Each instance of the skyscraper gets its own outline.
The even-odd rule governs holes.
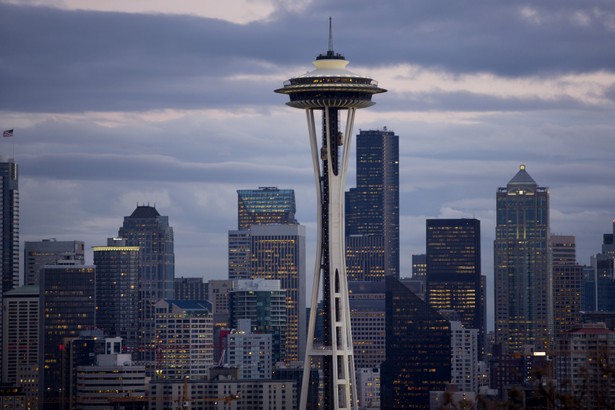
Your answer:
[[[357,137],[356,160],[356,172],[357,186],[345,193],[345,216],[347,264],[349,280],[382,280],[385,274],[399,278],[399,137],[385,127],[383,130],[361,130]]]
[[[305,283],[306,279],[305,268],[305,227],[297,224],[290,225],[273,224],[269,225],[252,225],[249,230],[229,231],[229,263],[232,263],[231,257],[243,252],[245,257],[237,258],[244,260],[245,264],[241,265],[229,266],[229,279],[274,279],[280,281],[281,289],[286,290],[286,301],[287,317],[285,343],[286,361],[294,361],[302,359],[305,346]]]
[[[565,332],[573,329],[577,327],[581,324],[581,300],[583,277],[583,266],[577,264],[576,259],[576,244],[575,237],[570,235],[551,235],[552,265],[553,279],[553,317],[554,323],[553,338],[559,338]]]
[[[303,392],[308,390],[312,362],[317,360],[322,363],[324,400],[324,409],[357,408],[356,390],[345,258],[343,221],[344,199],[344,184],[348,161],[348,155],[356,110],[373,105],[372,95],[385,92],[373,79],[358,75],[346,69],[348,62],[343,55],[334,52],[330,18],[329,23],[329,46],[327,52],[319,55],[313,63],[316,69],[306,74],[291,78],[276,92],[288,95],[290,100],[286,105],[305,110],[307,121],[315,178],[318,209],[318,239],[315,275],[312,296],[307,345],[302,386]],[[321,289],[322,293],[324,324],[322,338],[324,346],[315,347],[316,307]],[[321,112],[321,145],[316,132],[315,112]],[[306,393],[301,397],[300,410],[305,409],[308,397]],[[345,129],[339,124],[346,113]]]
[[[141,289],[141,305],[142,303],[140,354],[136,356],[138,361],[144,361],[148,372],[153,371],[155,352],[154,339],[155,335],[154,326],[154,318],[155,304],[161,299],[172,299],[174,295],[174,244],[173,229],[169,224],[168,216],[161,216],[154,207],[147,205],[139,205],[131,215],[124,217],[124,224],[119,230],[118,237],[126,239],[126,246],[138,246],[140,254],[139,278]]]
[[[39,269],[46,265],[83,265],[85,261],[84,241],[58,241],[54,238],[38,241],[26,241],[24,245],[24,285],[37,285],[39,282]]]
[[[429,392],[443,390],[451,379],[451,330],[449,321],[429,306],[396,278],[389,276],[386,280],[386,358],[381,367],[381,409],[429,409]]]
[[[497,204],[496,237],[494,243],[495,295],[495,320],[496,342],[501,344],[503,354],[521,353],[525,347],[529,346],[543,352],[550,347],[553,322],[552,305],[552,286],[549,259],[549,193],[547,188],[538,186],[525,169],[525,165],[521,165],[519,171],[508,183],[506,187],[499,188],[496,196]]]
[[[19,205],[18,172],[17,165],[14,159],[10,159],[0,156],[0,249],[2,258],[0,266],[0,307],[2,303],[3,294],[19,285]],[[0,351],[4,351],[3,341],[0,339]],[[0,317],[0,333],[3,327],[2,319]]]
[[[54,409],[59,408],[62,395],[61,380],[62,355],[64,339],[77,337],[82,330],[95,328],[95,267],[86,265],[78,266],[58,266],[48,265],[41,270],[40,281],[40,341],[39,367],[40,375],[39,379],[41,396],[42,400],[39,404],[45,409]]]
[[[2,383],[15,383],[25,379],[29,379],[32,375],[32,369],[38,368],[39,346],[39,288],[36,284],[16,288],[6,292],[4,296],[3,317],[5,325],[3,331],[2,338],[6,344],[2,352]],[[30,392],[26,392],[27,397],[31,398]],[[25,387],[18,384],[21,388]]]
[[[476,219],[426,219],[426,275],[427,303],[436,310],[453,310],[458,313],[459,320],[466,329],[475,329],[479,331],[479,355],[484,348],[486,318],[482,315],[484,302],[481,297],[481,256],[480,221]]]
[[[96,281],[96,298],[97,308],[96,323],[98,328],[102,330],[109,336],[122,338],[124,347],[134,353],[138,347],[140,319],[140,289],[139,274],[140,250],[139,246],[126,246],[126,240],[121,238],[108,238],[106,246],[93,246],[93,252],[94,264],[97,270]]]
[[[612,225],[612,233],[605,233],[603,236],[603,242],[601,248],[601,252],[593,256],[592,260],[592,264],[594,268],[594,289],[595,310],[599,312],[615,312],[615,219]]]

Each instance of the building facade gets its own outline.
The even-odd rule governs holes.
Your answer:
[[[436,310],[453,310],[457,313],[459,320],[466,329],[475,329],[479,332],[477,357],[482,358],[484,350],[485,340],[486,319],[483,314],[485,302],[482,297],[481,286],[481,254],[480,221],[476,219],[426,219],[426,298],[429,305]]]
[[[96,294],[97,312],[96,319],[97,327],[105,332],[109,337],[122,337],[125,348],[134,353],[139,346],[140,312],[141,305],[139,272],[140,264],[140,246],[126,246],[126,240],[121,238],[109,238],[106,246],[93,246],[93,253],[94,264],[96,268]]]
[[[14,385],[20,388],[25,398],[28,408],[38,408],[38,382],[39,348],[40,339],[39,334],[39,287],[32,285],[15,288],[5,293],[3,303],[3,319],[4,327],[2,337],[4,344],[2,352],[2,382]]]
[[[551,240],[553,283],[553,318],[554,322],[553,335],[555,339],[561,337],[564,332],[578,327],[581,323],[581,313],[583,278],[584,267],[578,264],[576,260],[576,241],[574,236],[568,235],[551,235]]]
[[[350,280],[383,280],[384,275],[391,275],[399,279],[399,137],[385,128],[381,130],[361,130],[357,136],[356,149],[356,186],[345,193],[345,227],[348,274]],[[377,238],[359,238],[362,236],[372,236]]]
[[[156,305],[155,327],[156,331],[156,378],[173,380],[196,379],[205,377],[208,373],[208,369],[213,366],[213,328],[211,303],[204,301],[190,301],[160,300]]]
[[[242,258],[245,262],[244,266],[235,265],[233,269],[229,266],[229,279],[256,279],[279,280],[281,287],[286,293],[286,312],[285,361],[301,360],[305,350],[306,334],[305,285],[306,281],[305,250],[305,227],[301,225],[292,225],[272,224],[270,225],[252,225],[249,230],[229,231],[229,262],[232,254],[236,256],[242,252],[246,255]],[[238,242],[234,241],[239,238]]]
[[[615,361],[615,331],[607,329],[604,323],[586,323],[577,328],[566,332],[564,336],[558,340],[558,354],[556,358],[556,372],[561,400],[571,408],[592,409],[610,408],[615,402],[615,379],[612,372]]]
[[[386,278],[386,358],[380,369],[381,377],[381,409],[429,409],[429,391],[442,391],[451,379],[451,331],[449,321],[419,298],[400,281],[391,276]]]
[[[123,226],[119,228],[118,237],[125,239],[126,246],[136,246],[140,247],[139,275],[141,302],[141,313],[139,331],[139,348],[136,360],[145,364],[149,375],[153,369],[155,364],[155,348],[154,344],[155,332],[154,324],[155,310],[155,304],[161,299],[174,299],[174,242],[173,229],[169,224],[168,216],[161,216],[154,207],[147,205],[139,205],[131,215],[124,217]]]
[[[466,329],[460,321],[451,321],[451,383],[457,385],[458,390],[462,392],[471,392],[478,393],[479,373],[478,357],[479,347],[479,329]]]
[[[588,293],[593,292],[594,307],[597,312],[615,312],[615,222],[614,220],[612,233],[605,233],[603,236],[603,242],[601,248],[601,252],[592,257],[593,277],[593,287]]]
[[[39,272],[42,267],[46,265],[83,265],[85,261],[84,241],[58,241],[54,238],[49,239],[44,239],[40,241],[26,241],[24,245],[24,285],[38,285],[39,281]]]
[[[245,189],[237,191],[238,197],[238,229],[243,230],[248,229],[253,225],[280,224],[289,224],[293,225],[298,223],[295,218],[296,209],[294,189],[279,189],[276,187],[261,187],[258,189]]]
[[[271,349],[273,363],[284,360],[286,356],[287,313],[286,300],[286,290],[281,289],[280,280],[253,279],[255,280],[234,280],[233,290],[229,293],[230,313],[230,328],[239,329],[241,320],[250,320],[250,333],[265,334],[271,335]]]
[[[60,404],[59,400],[62,396],[62,353],[65,339],[78,337],[81,331],[95,328],[96,321],[95,267],[86,265],[78,266],[59,266],[47,265],[41,270],[40,281],[40,325],[39,364],[40,374],[39,378],[41,402],[45,409],[57,409]]]
[[[94,365],[75,367],[75,396],[73,400],[75,410],[106,409],[113,408],[115,400],[131,398],[137,402],[145,402],[146,384],[145,367],[132,364],[131,354],[122,354],[115,353],[98,355]]]
[[[226,337],[225,349],[226,353],[225,364],[230,366],[239,368],[239,379],[259,379],[261,380],[271,379],[273,367],[273,335],[268,333],[252,333],[250,319],[240,319],[237,328],[232,330]]]
[[[186,383],[182,381],[155,381],[149,384],[149,410],[166,410],[170,408],[168,403],[177,403],[177,410],[185,402],[191,409],[216,410],[220,409],[249,410],[259,409],[266,410],[297,410],[297,386],[293,380],[241,380],[237,378],[221,377],[215,380],[190,380]]]
[[[385,282],[375,282],[365,281],[363,282],[348,282],[349,295],[350,318],[352,331],[355,368],[358,374],[361,369],[378,369],[385,358],[386,339],[385,322]]]
[[[2,304],[3,293],[19,286],[19,200],[18,177],[18,168],[15,160],[0,156],[0,250],[2,258],[0,266],[0,307]],[[3,341],[0,339],[0,349],[4,351]],[[2,319],[0,317],[0,331],[3,327]]]
[[[538,351],[545,351],[550,348],[553,328],[552,286],[549,250],[549,193],[547,188],[538,186],[522,164],[519,170],[506,186],[499,188],[496,197],[497,204],[496,237],[494,243],[495,295],[495,320],[496,342],[502,345],[502,354],[522,353],[529,346]]]
[[[174,281],[174,300],[208,300],[208,283],[204,281],[204,279],[200,277],[176,277]]]

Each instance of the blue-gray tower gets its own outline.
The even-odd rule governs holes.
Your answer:
[[[344,229],[344,191],[346,172],[354,119],[356,109],[372,106],[372,95],[385,92],[373,79],[358,75],[346,69],[348,62],[343,55],[333,52],[331,29],[331,20],[329,20],[329,46],[327,52],[318,56],[314,62],[316,69],[303,75],[292,78],[284,83],[284,87],[274,91],[291,97],[288,106],[304,109],[306,113],[315,177],[318,208],[318,242],[302,388],[307,393],[311,363],[321,358],[324,380],[324,409],[357,409],[357,401],[345,260]],[[314,338],[318,300],[320,289],[322,293],[324,328],[322,345],[315,346]],[[322,134],[319,145],[315,123],[315,111],[320,111],[322,118]],[[299,409],[306,409],[307,394],[302,394]],[[345,110],[346,115],[345,126],[339,124]]]

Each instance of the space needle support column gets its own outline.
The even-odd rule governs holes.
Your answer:
[[[342,55],[332,50],[331,22],[329,28],[329,50],[324,54],[319,55],[313,63],[317,69],[301,76],[292,78],[284,83],[284,87],[274,91],[291,97],[288,106],[305,109],[316,185],[318,223],[315,268],[299,410],[306,410],[310,389],[310,370],[318,367],[322,372],[323,397],[320,403],[323,410],[357,410],[357,400],[351,327],[345,259],[344,212],[344,192],[350,145],[356,109],[368,107],[374,104],[371,100],[372,95],[387,91],[377,86],[377,81],[353,73],[345,68],[348,62]],[[319,296],[322,296],[323,334],[315,335]],[[314,111],[320,111],[322,116],[322,134],[319,142],[315,121]],[[346,111],[345,132],[340,131],[340,114]],[[310,398],[313,403],[317,398]]]
[[[341,110],[335,107],[324,107],[322,111],[323,119],[323,144],[321,149],[318,148],[314,114],[314,109],[306,108],[306,114],[315,176],[318,207],[318,244],[311,306],[318,306],[318,298],[321,285],[323,292],[324,326],[321,346],[314,347],[314,333],[316,318],[316,309],[311,309],[301,398],[300,409],[306,409],[311,363],[315,360],[322,359],[324,394],[324,409],[356,409],[357,405],[349,304],[345,262],[343,197],[355,108],[347,108],[345,134],[338,131],[338,115]]]

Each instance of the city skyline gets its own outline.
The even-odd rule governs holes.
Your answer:
[[[524,162],[531,174],[551,191],[551,232],[576,236],[579,263],[588,264],[590,254],[599,253],[603,233],[610,227],[615,189],[612,185],[610,154],[615,147],[612,90],[615,83],[615,62],[607,51],[615,44],[613,25],[615,9],[597,2],[546,2],[531,6],[478,3],[462,8],[450,2],[437,12],[429,6],[384,3],[375,15],[340,2],[333,6],[317,0],[278,10],[273,2],[255,2],[245,9],[262,20],[236,23],[244,13],[231,16],[214,7],[207,17],[201,9],[184,1],[175,11],[194,15],[154,14],[174,11],[165,6],[135,2],[132,10],[122,10],[120,3],[106,2],[107,11],[74,9],[94,6],[75,0],[51,3],[63,8],[42,8],[33,2],[19,6],[0,0],[0,36],[12,39],[0,45],[0,79],[6,97],[0,101],[0,126],[15,130],[14,137],[0,140],[0,155],[15,156],[20,167],[21,243],[49,238],[84,241],[91,264],[91,248],[113,235],[121,221],[138,204],[155,203],[175,228],[177,276],[203,276],[208,280],[226,277],[226,233],[235,224],[236,189],[271,185],[296,190],[297,218],[307,227],[308,261],[314,253],[316,213],[305,129],[296,126],[296,112],[282,106],[271,90],[296,73],[308,69],[314,52],[326,47],[326,16],[333,16],[335,49],[353,58],[353,70],[378,79],[381,86],[390,90],[373,109],[359,116],[354,130],[388,128],[400,136],[400,203],[401,277],[410,275],[410,254],[423,253],[425,219],[475,217],[482,222],[483,273],[493,285],[492,242],[495,235],[495,201],[492,193]],[[351,160],[348,181],[352,181],[355,163]]]

